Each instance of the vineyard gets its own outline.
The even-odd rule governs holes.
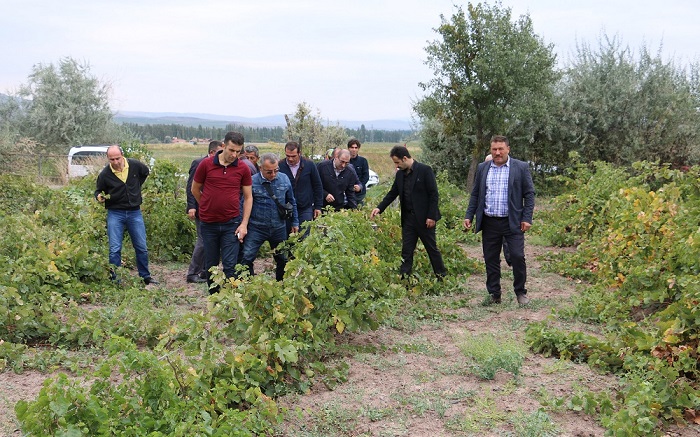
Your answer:
[[[683,172],[643,163],[628,171],[601,163],[579,166],[558,181],[565,191],[539,212],[527,244],[562,248],[529,252],[528,263],[548,279],[530,276],[531,305],[525,309],[506,302],[502,308],[482,307],[483,288],[478,236],[461,230],[466,197],[440,177],[442,219],[437,236],[450,276],[443,282],[435,281],[425,252],[416,254],[414,279],[398,280],[400,231],[398,210],[387,210],[375,224],[364,210],[322,216],[305,240],[293,239],[287,248],[292,256],[282,283],[265,274],[233,282],[217,276],[223,291],[211,298],[174,287],[144,288],[131,272],[130,245],[125,244],[126,265],[121,286],[109,282],[104,211],[92,198],[93,181],[87,179],[54,191],[17,178],[0,177],[3,221],[0,256],[5,267],[0,274],[0,371],[5,376],[37,371],[46,372],[46,382],[36,397],[22,399],[13,407],[22,435],[487,435],[571,435],[645,435],[698,432],[698,325],[700,235],[700,175],[696,168]],[[171,267],[181,275],[194,243],[194,230],[184,213],[183,185],[176,166],[160,159],[146,185],[143,207],[152,259],[164,271]],[[434,382],[442,375],[451,378],[453,389],[414,395],[407,383],[381,404],[344,392],[359,368],[385,369],[387,385],[393,368],[411,369],[415,358],[447,364],[412,377]],[[553,372],[552,380],[585,374],[589,383],[556,391],[540,385],[527,402],[519,402],[502,415],[497,412],[508,399],[521,399],[526,387]],[[388,344],[371,336],[390,332],[411,338]],[[440,326],[452,328],[455,348],[444,346]],[[313,405],[303,399],[320,399],[325,394],[344,403]],[[580,429],[566,428],[573,418],[584,418]],[[376,357],[400,357],[403,361],[381,364]],[[490,414],[475,420],[472,406]],[[415,424],[423,420],[435,420],[428,429]]]

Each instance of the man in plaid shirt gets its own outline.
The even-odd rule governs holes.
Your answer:
[[[504,238],[509,248],[514,278],[513,285],[517,300],[520,305],[526,305],[529,301],[525,284],[527,275],[524,251],[524,233],[531,228],[535,201],[535,192],[528,164],[509,157],[510,149],[508,139],[504,136],[494,136],[491,140],[491,150],[492,160],[482,163],[478,166],[468,208],[464,220],[464,229],[471,229],[473,219],[475,223],[475,232],[482,231],[482,245],[487,275],[486,286],[489,296],[487,303],[501,303],[501,274],[500,255]]]

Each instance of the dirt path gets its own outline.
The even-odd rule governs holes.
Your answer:
[[[524,330],[528,323],[544,319],[555,306],[565,305],[576,291],[576,284],[558,276],[542,272],[535,256],[546,252],[546,248],[529,245],[525,248],[529,271],[528,288],[532,303],[522,309],[515,301],[510,270],[503,264],[504,304],[484,308],[481,304],[485,296],[484,273],[467,278],[461,295],[427,298],[434,301],[433,309],[421,314],[406,312],[389,326],[375,331],[352,336],[348,344],[349,379],[331,391],[321,384],[316,384],[308,394],[286,396],[279,403],[291,413],[279,434],[287,436],[398,436],[427,437],[473,435],[486,436],[523,435],[601,436],[605,430],[587,415],[575,413],[560,406],[543,407],[542,403],[556,404],[556,399],[570,396],[577,388],[602,389],[615,383],[615,378],[597,374],[586,366],[545,358],[526,352],[519,377],[500,370],[493,380],[480,379],[470,371],[470,364],[459,346],[492,333],[496,338],[513,339],[516,344],[523,344]],[[480,246],[466,248],[469,256],[481,258]],[[379,351],[374,353],[356,352],[361,350]]]

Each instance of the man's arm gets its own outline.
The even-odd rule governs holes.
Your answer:
[[[309,164],[311,175],[311,184],[313,192],[314,212],[314,218],[316,218],[320,215],[323,204],[323,200],[324,196],[322,183],[319,172],[316,166],[317,165]]]
[[[426,187],[426,191],[428,195],[428,211],[427,218],[436,221],[439,219],[438,210],[439,212],[439,194],[436,179],[433,171],[431,167],[426,165],[425,168],[424,182]]]
[[[199,203],[201,197],[203,184],[199,182],[193,181],[190,191],[192,195],[196,200]]]
[[[522,222],[531,225],[533,221],[533,217],[535,204],[535,191],[529,167],[526,162],[522,167],[522,178],[523,200],[523,211]],[[527,226],[528,230],[529,226]],[[522,231],[522,224],[521,229]]]
[[[197,208],[197,202],[192,192],[192,188],[194,177],[197,167],[201,160],[197,159],[192,161],[189,171],[186,189],[186,196],[187,202],[186,211],[190,217],[190,218],[194,218],[194,214]]]
[[[252,193],[252,186],[250,185],[240,187],[242,192],[244,200],[243,207],[243,215],[241,223],[237,229],[236,228],[236,233],[239,239],[239,241],[243,241],[247,233],[247,227],[251,213],[252,209],[253,198]]]

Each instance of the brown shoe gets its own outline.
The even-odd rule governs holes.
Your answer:
[[[527,296],[523,294],[518,294],[520,295],[516,295],[517,300],[518,304],[523,306],[528,304],[530,301],[530,300]]]

